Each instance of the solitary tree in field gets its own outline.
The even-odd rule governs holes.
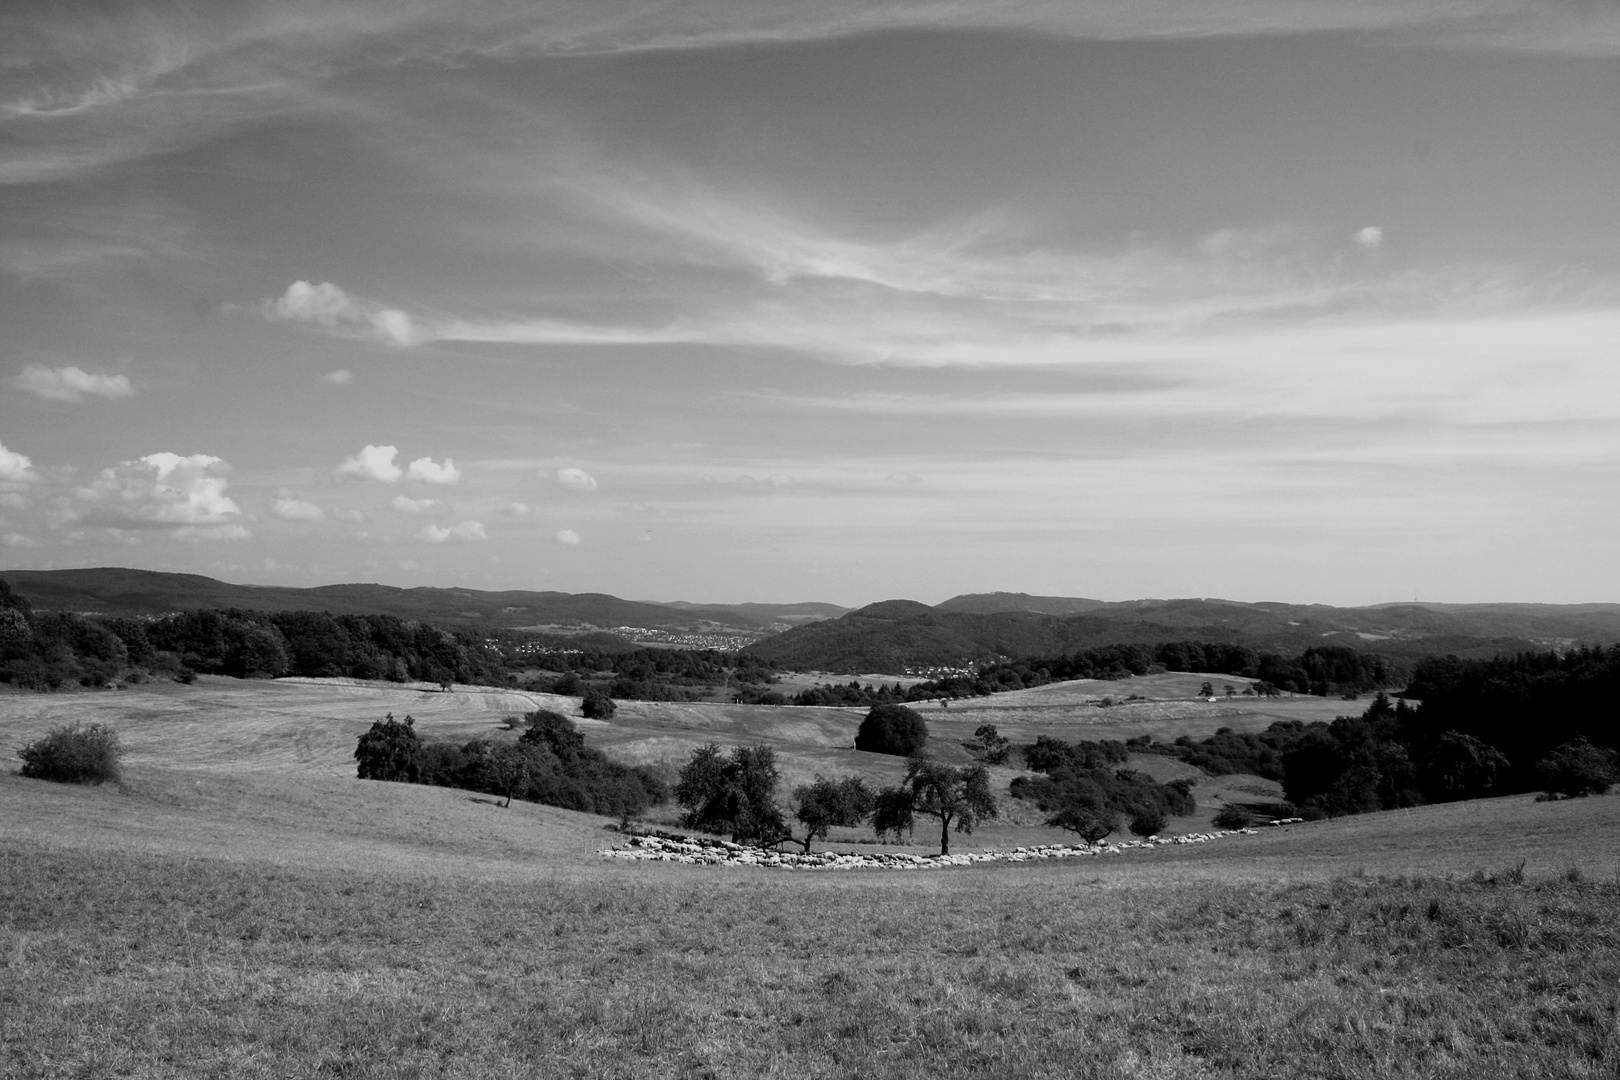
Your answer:
[[[383,721],[374,722],[370,729],[360,737],[354,756],[358,763],[358,779],[415,782],[419,779],[421,741],[414,729],[414,719],[408,715],[403,721],[397,721],[390,712]]]
[[[848,777],[836,781],[817,774],[813,783],[795,788],[793,794],[796,805],[795,818],[806,828],[804,838],[791,838],[803,844],[804,852],[809,854],[813,840],[826,838],[830,827],[855,827],[871,815],[875,804],[875,796],[860,777]]]
[[[958,833],[971,834],[980,819],[996,817],[997,809],[990,787],[988,771],[982,764],[954,767],[921,755],[915,755],[909,759],[905,777],[898,787],[888,788],[878,793],[873,818],[874,829],[880,837],[913,832],[916,814],[934,818],[941,823],[941,855],[949,854],[949,837],[953,824]]]
[[[888,703],[873,705],[860,725],[855,740],[855,750],[898,756],[907,756],[921,752],[928,738],[927,724],[919,713],[903,705]]]

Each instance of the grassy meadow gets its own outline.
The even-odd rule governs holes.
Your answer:
[[[0,1075],[8,1077],[599,1077],[1018,1077],[1043,1074],[1107,1077],[1613,1077],[1620,1069],[1620,797],[1554,803],[1514,797],[1329,821],[1114,858],[912,872],[815,873],[609,862],[594,853],[617,838],[601,818],[463,792],[353,780],[353,742],[383,712],[412,713],[426,736],[499,735],[505,715],[551,702],[529,694],[210,679],[115,692],[0,697],[0,744],[6,751],[69,719],[112,722],[129,746],[124,784],[77,789],[0,773]],[[794,774],[859,768],[880,779],[890,766],[850,751],[857,711],[624,704],[610,725],[582,725],[588,740],[628,759],[678,761],[701,741],[770,740]],[[941,743],[988,721],[1021,742],[1038,730],[1070,738],[1265,725],[1292,702],[1209,705],[1135,679],[1145,700],[1102,710],[1074,683],[927,713]],[[1004,821],[963,840],[963,848],[1059,837],[1028,822]],[[1301,708],[1357,706],[1300,699]]]

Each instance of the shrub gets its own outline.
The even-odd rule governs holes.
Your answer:
[[[1569,798],[1606,793],[1617,780],[1616,752],[1591,745],[1583,738],[1560,746],[1537,765],[1537,777],[1545,792],[1552,797]]]
[[[122,748],[114,730],[96,722],[82,729],[76,723],[54,729],[45,736],[17,751],[23,763],[21,776],[70,783],[98,784],[119,779]]]
[[[1129,828],[1133,834],[1144,838],[1158,835],[1165,828],[1167,817],[1163,810],[1155,807],[1144,807],[1137,810],[1130,823]]]
[[[1223,829],[1239,829],[1248,827],[1252,822],[1252,817],[1249,811],[1238,805],[1227,805],[1216,814],[1213,820],[1217,827]]]
[[[906,706],[894,704],[880,704],[872,707],[858,729],[854,745],[857,750],[904,757],[919,753],[926,744],[928,737],[927,725],[921,715]]]
[[[591,691],[584,696],[581,706],[582,715],[587,718],[606,720],[611,719],[616,710],[616,705],[610,697],[598,691]]]

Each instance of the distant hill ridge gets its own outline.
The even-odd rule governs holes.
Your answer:
[[[765,636],[749,648],[779,666],[813,670],[899,671],[907,668],[948,667],[999,657],[1053,656],[1099,645],[1195,640],[1240,644],[1263,651],[1296,652],[1312,645],[1336,644],[1395,655],[1442,653],[1475,656],[1572,645],[1620,643],[1620,604],[1439,604],[1402,602],[1349,608],[1200,598],[1111,601],[1005,592],[960,595],[933,606],[909,599],[882,600],[854,610],[826,603],[740,604],[630,601],[606,594],[342,584],[307,588],[231,584],[204,576],[121,568],[0,572],[13,588],[39,608],[124,615],[151,615],[180,610],[233,607],[272,611],[323,610],[338,614],[385,614],[451,625],[600,628],[631,626],[653,630]]]
[[[230,584],[203,576],[122,568],[0,571],[0,576],[38,608],[122,615],[154,615],[169,611],[231,607],[271,611],[312,610],[343,614],[384,614],[445,624],[508,627],[547,625],[607,628],[630,626],[661,630],[758,633],[772,632],[809,619],[835,617],[849,609],[820,603],[711,605],[631,601],[600,593],[573,594],[553,591],[487,591],[457,588],[401,588],[376,584],[343,584],[305,588]]]
[[[960,595],[933,607],[906,600],[880,601],[833,619],[791,629],[750,646],[750,650],[778,666],[811,670],[898,671],[951,666],[1000,657],[1049,657],[1103,645],[1198,641],[1238,644],[1262,651],[1297,653],[1311,646],[1338,645],[1395,655],[1445,654],[1480,656],[1573,645],[1620,643],[1620,604],[1483,604],[1469,605],[1390,604],[1351,608],[1271,602],[1249,603],[1209,598],[1114,602],[1010,593]]]

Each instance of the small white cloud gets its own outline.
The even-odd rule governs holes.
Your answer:
[[[488,536],[483,525],[477,521],[465,521],[447,528],[429,524],[416,534],[419,540],[431,543],[488,541]]]
[[[0,546],[17,549],[30,548],[37,548],[41,546],[38,542],[27,536],[16,532],[9,532],[0,536]]]
[[[577,545],[581,543],[581,537],[576,531],[569,529],[565,529],[557,532],[554,536],[558,542],[567,545]]]
[[[334,512],[334,516],[339,520],[349,522],[362,522],[366,520],[364,513],[357,509],[342,509]]]
[[[526,504],[514,501],[508,504],[503,511],[507,516],[518,518],[528,517],[533,513],[532,508]]]
[[[452,459],[446,458],[442,465],[437,464],[429,457],[422,457],[410,463],[407,474],[408,478],[434,484],[455,484],[461,479],[462,473],[454,465]]]
[[[289,521],[307,521],[316,522],[325,520],[325,514],[319,507],[310,502],[284,496],[274,500],[271,505],[271,512],[275,517]]]
[[[583,470],[576,468],[563,468],[556,471],[556,478],[563,486],[582,491],[595,491],[598,485],[596,480]]]
[[[408,514],[426,514],[435,513],[443,507],[443,503],[438,500],[430,499],[414,499],[401,495],[393,498],[388,505],[397,512]]]
[[[1355,233],[1353,238],[1355,243],[1365,250],[1373,251],[1381,248],[1384,238],[1384,230],[1379,226],[1373,225],[1362,228]]]
[[[244,526],[233,524],[203,527],[195,526],[185,526],[177,529],[171,534],[173,538],[188,542],[223,542],[244,541],[252,538],[252,532]]]
[[[282,297],[259,304],[260,313],[267,319],[316,324],[329,329],[369,338],[398,347],[415,345],[421,337],[405,312],[353,299],[331,282],[312,284],[305,280],[292,284]]]
[[[342,386],[351,384],[354,380],[354,375],[349,371],[345,369],[337,369],[322,376],[323,380],[333,385]]]
[[[0,443],[0,481],[7,481],[15,483],[29,483],[38,479],[31,461],[27,456],[7,449],[4,445]]]
[[[87,372],[76,366],[49,368],[36,363],[26,367],[13,381],[21,389],[47,399],[68,402],[79,402],[90,396],[117,399],[133,396],[134,390],[127,376],[94,374]]]
[[[404,474],[394,461],[398,451],[394,445],[368,445],[357,454],[345,460],[336,470],[340,476],[372,480],[388,483],[398,482]]]

